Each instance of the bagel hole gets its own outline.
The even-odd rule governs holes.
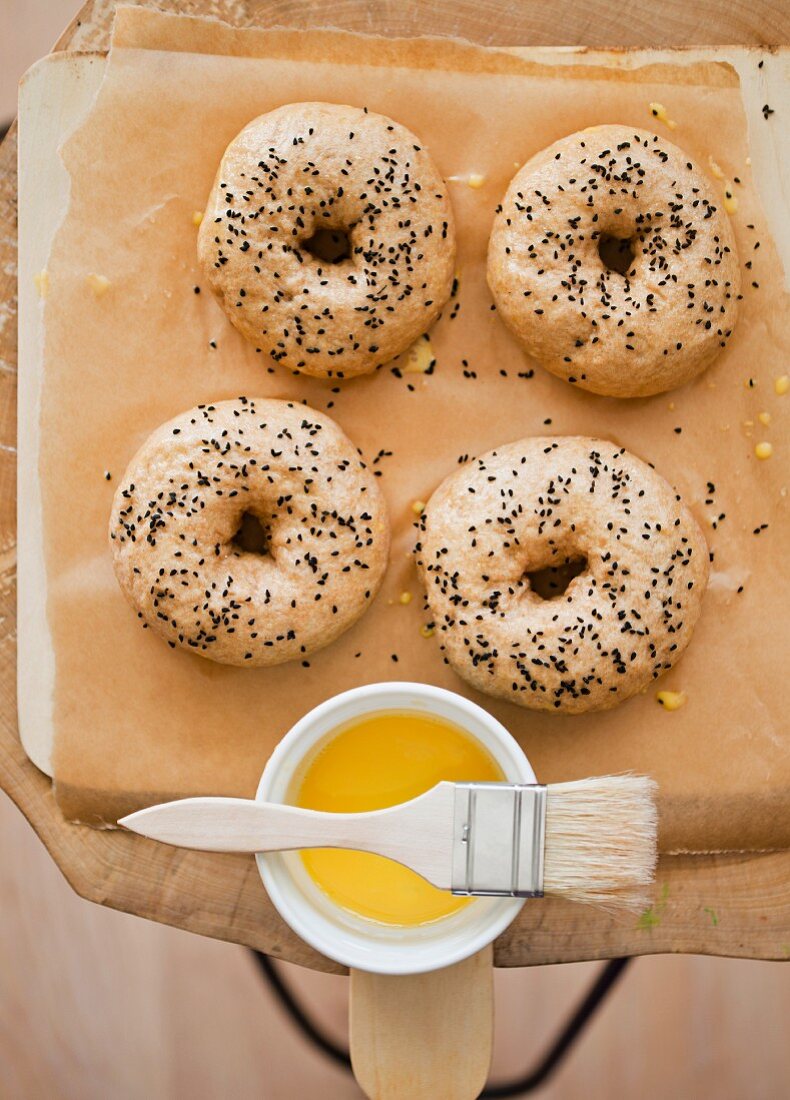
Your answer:
[[[622,238],[607,234],[601,234],[598,243],[598,253],[604,268],[626,276],[631,268],[635,257],[633,238]]]
[[[243,552],[264,556],[269,554],[269,532],[265,524],[254,514],[246,511],[242,516],[239,526],[231,541],[234,547]]]
[[[349,258],[351,254],[351,245],[349,233],[343,229],[317,228],[311,237],[303,241],[300,248],[321,262],[332,264],[338,264]]]
[[[563,563],[555,566],[549,566],[525,574],[532,591],[543,600],[550,600],[558,598],[564,594],[572,581],[586,570],[589,562],[585,556],[567,558]]]

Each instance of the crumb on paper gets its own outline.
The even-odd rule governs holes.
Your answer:
[[[733,184],[729,181],[725,181],[724,190],[724,196],[723,205],[726,212],[731,215],[737,211],[738,207],[738,200],[733,191]]]
[[[681,708],[687,702],[687,696],[685,692],[681,691],[672,691],[666,690],[656,692],[656,700],[667,711],[675,711]]]
[[[110,281],[106,276],[94,273],[89,273],[85,279],[86,285],[90,287],[94,294],[97,298],[102,297],[109,289],[111,285]]]
[[[710,917],[711,923],[714,927],[718,926],[719,921],[718,916],[715,910],[711,907],[705,906],[703,910],[706,914]]]
[[[650,102],[649,107],[652,115],[660,121],[664,122],[670,130],[676,129],[678,125],[676,121],[669,118],[665,107],[661,103],[655,102]]]
[[[195,227],[199,227],[201,225],[204,215],[203,211],[193,211],[192,216],[192,222]]]
[[[469,174],[447,176],[448,182],[465,183],[472,189],[479,189],[484,186],[486,179],[485,175],[478,173],[467,173]]]
[[[783,375],[776,378],[774,384],[775,392],[777,396],[782,396],[788,393],[790,389],[790,375]]]
[[[757,443],[754,449],[756,457],[760,460],[766,460],[772,457],[773,451],[772,443],[765,441],[761,442]]]
[[[49,274],[47,269],[42,269],[40,272],[34,275],[34,282],[40,298],[42,299],[46,298],[49,288]]]
[[[758,419],[760,423],[764,426],[768,426],[771,422],[771,417],[770,412],[764,411],[759,413],[758,414]]]
[[[399,604],[404,605],[408,605],[411,601],[413,597],[411,592],[407,591],[402,591],[398,598]]]
[[[431,373],[436,364],[430,339],[427,334],[422,334],[407,351],[405,363],[401,369],[403,374],[420,374]]]

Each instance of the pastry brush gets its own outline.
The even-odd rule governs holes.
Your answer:
[[[654,782],[646,777],[619,775],[554,784],[464,783],[441,782],[415,799],[384,809],[360,813],[328,813],[275,803],[220,797],[189,798],[153,806],[120,819],[119,824],[141,835],[185,848],[224,852],[270,852],[310,848],[343,848],[378,854],[400,862],[437,887],[457,895],[535,897],[551,894],[606,907],[643,907],[656,865],[657,825]]]

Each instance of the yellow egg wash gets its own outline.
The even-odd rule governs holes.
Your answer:
[[[329,812],[360,812],[384,808],[416,797],[441,781],[502,781],[505,776],[488,751],[457,726],[440,718],[406,710],[370,714],[344,727],[324,742],[304,766],[295,800],[298,806]],[[334,849],[315,849],[302,852],[303,863],[311,877],[335,903],[364,917],[388,924],[415,926],[440,919],[466,906],[470,900],[438,890],[412,871],[391,860],[367,853]]]

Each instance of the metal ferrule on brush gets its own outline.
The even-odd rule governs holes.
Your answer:
[[[543,894],[547,786],[498,783],[456,783],[455,790],[451,893],[460,895],[539,897]]]

